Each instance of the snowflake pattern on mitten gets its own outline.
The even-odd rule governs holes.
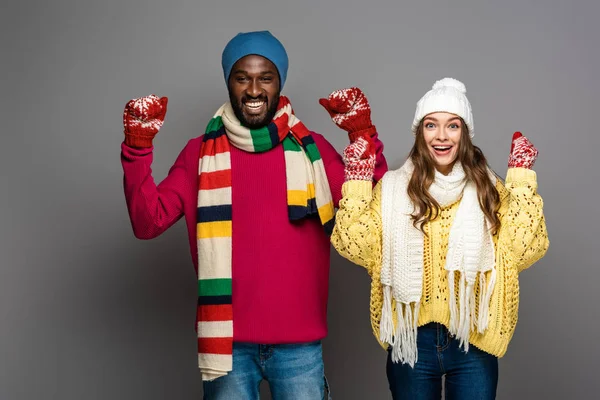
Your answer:
[[[511,150],[508,161],[508,168],[523,168],[532,169],[539,152],[529,140],[519,132],[515,132],[511,146]]]
[[[354,87],[351,88],[336,90],[329,95],[327,99],[322,98],[318,101],[328,112],[335,124],[352,135],[358,133],[368,133],[373,134],[370,130],[374,131],[371,119],[371,109],[367,99],[361,89]],[[369,129],[369,133],[364,131]]]
[[[347,146],[344,150],[343,155],[343,159],[345,166],[345,180],[364,180],[371,181],[373,178],[376,160],[374,146],[368,140],[363,137],[359,137],[356,141]]]
[[[126,138],[126,144],[136,147],[150,147],[154,137],[159,131],[164,123],[168,100],[166,97],[160,98],[155,95],[147,96],[130,100],[126,105],[123,112],[123,117],[124,131]]]

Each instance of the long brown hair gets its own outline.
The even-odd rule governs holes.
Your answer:
[[[423,135],[423,120],[416,131],[416,139],[409,156],[414,165],[414,171],[408,185],[407,192],[416,210],[412,216],[414,226],[424,232],[424,224],[438,217],[440,210],[440,206],[430,193],[428,189],[435,179],[435,161],[432,156]],[[461,120],[461,136],[456,161],[461,163],[465,172],[467,180],[475,183],[478,195],[480,207],[491,226],[493,234],[500,228],[500,220],[497,212],[500,206],[500,195],[489,177],[487,161],[480,148],[474,145],[471,140],[465,122]]]

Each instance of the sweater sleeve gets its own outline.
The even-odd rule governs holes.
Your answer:
[[[123,143],[121,147],[121,161],[124,173],[124,191],[130,219],[135,237],[142,239],[151,239],[157,237],[179,220],[183,214],[185,193],[192,189],[193,182],[189,179],[189,173],[186,161],[191,152],[190,141],[180,154],[164,180],[156,185],[152,175],[151,165],[153,160],[153,147],[147,148],[136,148],[130,147]]]
[[[512,246],[512,252],[518,272],[524,271],[544,256],[549,246],[549,242],[543,210],[543,199],[537,192],[537,179],[535,171],[523,168],[510,168],[507,173],[506,182],[506,188],[508,192],[508,206],[501,216],[501,230],[505,234],[506,242]]]
[[[345,180],[343,160],[341,156],[329,142],[321,135],[315,132],[311,132],[324,164],[332,195],[335,207],[339,207],[339,202],[342,197],[342,186]],[[378,137],[378,132],[373,134],[372,138],[376,148],[376,162],[374,176],[374,183],[378,182],[388,170],[387,162],[383,154],[384,145]]]
[[[336,221],[331,240],[334,247],[341,255],[354,263],[366,268],[371,276],[375,270],[380,270],[382,254],[382,243],[381,194],[381,183],[377,184],[373,190],[371,182],[358,180],[345,182],[342,188],[343,197],[339,204],[339,209],[336,215]]]

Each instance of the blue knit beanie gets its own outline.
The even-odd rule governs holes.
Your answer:
[[[281,42],[268,31],[256,31],[254,32],[240,33],[230,40],[224,49],[222,55],[222,66],[226,84],[228,84],[230,74],[234,64],[240,59],[248,55],[258,55],[264,57],[272,62],[276,67],[278,71],[280,80],[280,90],[283,89],[287,74],[288,66],[288,57],[286,51]]]

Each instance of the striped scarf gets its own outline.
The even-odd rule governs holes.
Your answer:
[[[288,99],[281,95],[276,113],[270,125],[255,130],[244,127],[235,116],[230,102],[225,103],[216,113],[208,125],[200,153],[197,219],[198,273],[198,306],[197,310],[198,364],[204,380],[212,380],[227,374],[232,368],[233,326],[232,299],[232,188],[230,152],[230,144],[246,152],[263,152],[273,149],[281,142],[284,149],[286,169],[288,214],[290,220],[297,220],[317,214],[327,234],[331,234],[334,223],[334,207],[323,162],[310,132],[295,115]]]

